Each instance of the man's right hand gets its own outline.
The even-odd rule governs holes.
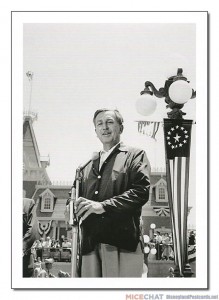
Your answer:
[[[101,214],[105,213],[105,209],[103,207],[102,203],[94,201],[81,197],[79,197],[75,203],[76,213],[77,217],[81,217],[81,220],[84,221],[89,215],[93,213],[96,214]]]

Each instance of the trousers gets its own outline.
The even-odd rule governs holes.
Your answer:
[[[135,252],[131,252],[106,244],[98,244],[93,251],[88,254],[82,256],[81,277],[142,277],[143,269],[144,257],[142,249],[140,243],[139,244]]]

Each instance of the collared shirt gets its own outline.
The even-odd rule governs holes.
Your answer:
[[[102,165],[107,158],[112,152],[115,148],[120,142],[118,143],[109,150],[107,151],[104,150],[100,151],[100,157],[99,170],[101,169]]]

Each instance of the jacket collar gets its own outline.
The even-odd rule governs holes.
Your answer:
[[[124,152],[128,152],[128,147],[122,142],[120,142],[120,143],[115,149],[117,148],[119,151]]]
[[[112,152],[113,153],[118,150],[122,152],[126,152],[128,151],[128,147],[126,145],[125,146],[123,142],[120,142],[114,149]],[[92,161],[94,161],[99,160],[100,156],[100,152],[94,152],[92,156]]]
[[[93,166],[93,168],[97,171],[99,168],[99,162],[100,156],[100,152],[94,152],[92,156]],[[120,142],[114,149],[110,154],[108,158],[107,159],[114,153],[118,151],[125,152],[129,151],[128,150],[128,147],[122,142]]]

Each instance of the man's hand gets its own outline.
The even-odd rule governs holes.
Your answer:
[[[91,213],[100,214],[104,213],[105,211],[102,204],[98,202],[86,199],[87,198],[79,197],[75,203],[76,214],[78,218],[80,216],[82,221],[86,219]]]

